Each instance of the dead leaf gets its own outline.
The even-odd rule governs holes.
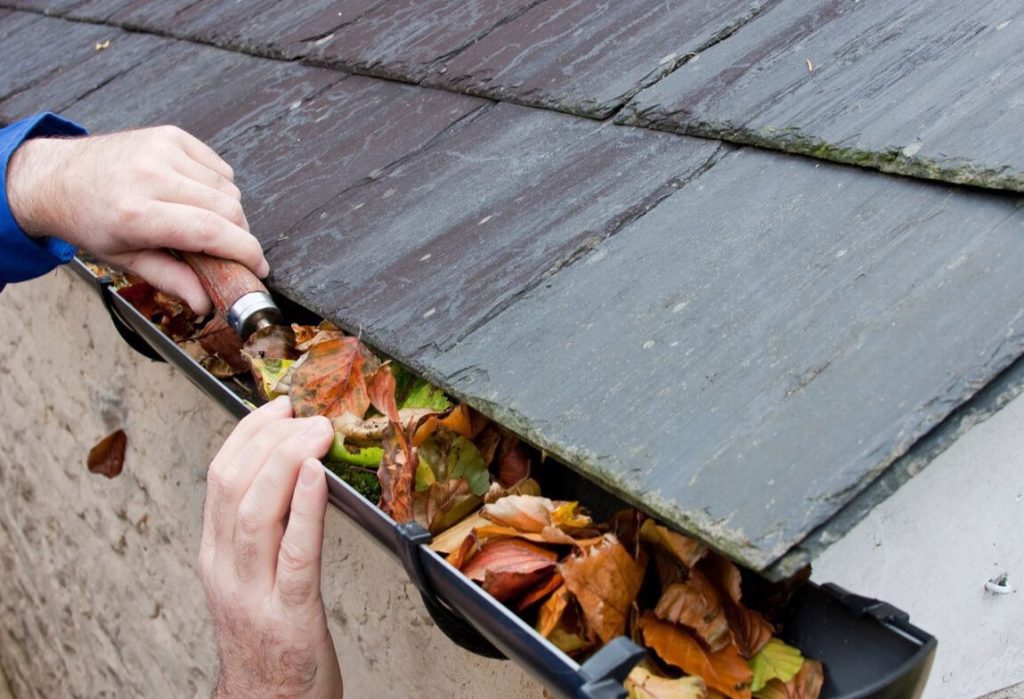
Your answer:
[[[655,615],[661,620],[686,626],[707,644],[711,651],[717,651],[732,642],[728,621],[718,591],[699,570],[692,570],[686,581],[674,583],[665,588],[654,611]]]
[[[239,336],[226,322],[221,315],[215,314],[206,324],[194,338],[208,354],[217,357],[233,369],[235,374],[242,373],[249,369],[249,363],[242,354],[243,345]]]
[[[127,441],[126,434],[122,429],[118,429],[103,439],[90,450],[87,460],[88,470],[92,473],[100,474],[110,478],[118,476],[122,471]]]
[[[292,329],[295,336],[295,348],[300,352],[308,351],[313,346],[326,341],[345,337],[344,332],[328,321],[323,321],[317,326],[307,326],[296,324],[292,324]]]
[[[379,362],[356,337],[342,337],[328,340],[313,346],[292,369],[290,395],[295,415],[301,417],[320,415],[335,417],[347,412],[362,418],[370,406],[367,382],[379,369]]]
[[[628,699],[706,699],[708,695],[706,684],[702,678],[695,676],[689,676],[673,679],[655,675],[642,665],[638,665],[632,669],[625,683],[625,687],[629,692]]]
[[[771,638],[775,628],[758,612],[749,608],[742,603],[742,578],[739,568],[726,558],[715,552],[709,552],[698,565],[708,578],[723,594],[726,616],[733,634],[733,638],[742,656],[746,658],[752,658]]]
[[[824,675],[822,663],[814,660],[805,660],[800,670],[794,678],[785,683],[778,679],[772,679],[761,689],[752,695],[757,699],[818,699],[823,685]]]
[[[161,327],[165,334],[177,342],[187,340],[195,335],[199,319],[180,298],[159,290],[144,281],[140,280],[118,290],[118,293],[150,321]]]
[[[648,519],[642,523],[640,531],[641,540],[648,545],[662,549],[687,569],[692,568],[708,551],[707,547],[699,541],[673,531],[657,523],[652,519]]]
[[[380,367],[369,383],[368,392],[371,403],[383,416],[394,422],[401,422],[396,401],[396,381],[389,365],[385,364]]]
[[[516,607],[517,611],[521,612],[536,603],[542,600],[564,584],[564,580],[556,570],[552,575],[546,584],[536,587],[521,598]]]
[[[655,651],[662,660],[690,674],[702,677],[710,688],[720,691],[733,699],[751,699],[750,683],[752,678],[752,671],[735,647],[731,644],[717,652],[711,653],[706,649],[681,626],[660,620],[649,610],[641,616],[640,625],[645,645]]]
[[[242,348],[241,353],[248,364],[255,382],[263,398],[269,400],[288,392],[292,369],[295,365],[300,354],[294,349],[294,337],[289,329],[276,325],[260,328],[251,335]]]
[[[433,539],[430,548],[437,552],[449,554],[457,550],[465,539],[472,533],[475,528],[491,523],[477,512],[444,531]]]
[[[544,603],[539,610],[536,628],[538,632],[567,654],[579,653],[592,647],[593,643],[588,637],[583,627],[578,606],[571,592],[563,585],[554,592]]]
[[[498,482],[506,486],[511,486],[529,477],[531,470],[531,461],[528,450],[522,446],[515,435],[511,435],[502,441],[498,453],[498,463],[497,468]]]
[[[418,464],[418,458],[404,430],[394,423],[390,423],[385,430],[382,443],[384,453],[377,473],[381,486],[381,509],[400,524],[414,519],[414,500],[415,476]]]
[[[533,478],[527,478],[510,487],[503,486],[498,482],[492,482],[484,499],[486,504],[491,504],[505,497],[512,495],[540,496],[541,490],[539,485]]]
[[[644,568],[625,550],[613,534],[606,534],[598,544],[577,551],[559,566],[568,588],[575,596],[579,603],[588,627],[605,644],[626,631],[626,621],[643,579]]]
[[[502,602],[511,602],[528,593],[530,589],[546,581],[555,571],[557,554],[550,550],[519,539],[503,539],[489,542],[481,546],[480,551],[463,566],[462,571],[469,578],[483,583],[483,588]]]
[[[433,534],[437,534],[449,528],[478,508],[482,501],[482,497],[472,492],[469,482],[464,478],[435,481],[424,491],[417,491],[414,496],[414,518]]]
[[[332,419],[332,424],[336,432],[340,433],[345,439],[346,444],[357,446],[379,446],[384,438],[384,433],[390,422],[386,416],[378,416],[362,419],[350,413],[346,412]],[[403,409],[398,412],[399,423],[406,432],[413,430],[426,417],[433,413],[426,409]]]

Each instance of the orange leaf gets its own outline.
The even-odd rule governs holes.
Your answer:
[[[640,528],[640,539],[647,544],[661,549],[672,556],[679,563],[688,569],[693,567],[708,551],[707,547],[698,541],[668,529],[668,528],[658,524],[652,519],[647,519]]]
[[[654,611],[656,616],[662,620],[683,625],[691,629],[714,651],[719,650],[731,642],[728,623],[718,591],[699,570],[692,570],[686,582],[677,582],[666,587]]]
[[[577,653],[590,648],[593,644],[584,631],[580,622],[578,606],[569,590],[563,585],[554,592],[542,605],[538,613],[537,631],[557,647],[569,654]]]
[[[297,416],[323,415],[329,417],[335,417],[348,412],[362,419],[370,405],[366,379],[377,373],[380,364],[358,339],[353,337],[343,337],[325,341],[312,347],[304,357],[293,368],[290,392],[293,408]]]
[[[123,430],[119,429],[109,435],[98,443],[90,450],[87,461],[88,470],[93,473],[104,475],[108,478],[113,478],[120,474],[122,470],[127,441],[126,434]]]
[[[344,332],[328,321],[323,321],[317,326],[305,326],[297,324],[292,324],[292,329],[295,335],[296,349],[303,353],[315,345],[328,340],[344,337]]]
[[[596,545],[587,547],[566,559],[559,568],[569,590],[576,596],[588,626],[605,644],[626,631],[626,621],[643,579],[643,569],[612,534],[606,534]]]
[[[750,683],[752,678],[752,670],[732,644],[714,653],[710,652],[680,626],[659,620],[652,612],[647,612],[641,617],[640,624],[645,645],[654,650],[661,659],[689,674],[702,677],[708,686],[734,699],[751,699]]]

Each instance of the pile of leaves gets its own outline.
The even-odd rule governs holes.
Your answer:
[[[361,341],[328,324],[263,329],[241,347],[230,341],[221,324],[199,323],[178,305],[143,292],[134,284],[120,291],[201,361],[223,375],[234,375],[240,365],[250,370],[262,400],[288,394],[297,416],[324,415],[332,419],[336,434],[327,464],[374,499],[397,522],[416,520],[434,535],[433,549],[447,556],[447,561],[529,622],[554,645],[581,661],[617,636],[627,635],[650,651],[626,681],[631,699],[728,697],[732,699],[815,699],[823,683],[822,665],[775,637],[776,629],[767,616],[743,604],[741,572],[728,559],[630,508],[603,522],[596,522],[578,502],[546,499],[532,472],[544,465],[540,454],[465,405],[455,405],[442,392],[398,366],[378,359]]]

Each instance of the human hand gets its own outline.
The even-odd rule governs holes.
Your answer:
[[[221,669],[215,697],[311,697],[336,699],[342,696],[342,683],[337,656],[327,624],[320,586],[323,525],[327,499],[326,478],[317,458],[327,452],[334,438],[330,421],[322,417],[289,419],[292,414],[289,400],[284,396],[258,409],[240,422],[210,465],[199,568],[217,637]]]
[[[238,260],[262,278],[270,271],[259,242],[251,233],[240,202],[240,192],[233,182],[233,170],[208,146],[177,127],[163,126],[99,136],[76,138],[37,138],[28,140],[15,151],[7,166],[8,202],[17,223],[31,236],[55,235],[116,266],[133,271],[157,287],[180,296],[201,316],[211,310],[211,303],[192,269],[166,252],[169,248]]]

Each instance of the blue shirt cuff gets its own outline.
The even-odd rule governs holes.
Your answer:
[[[39,276],[70,260],[78,250],[70,243],[54,237],[31,238],[18,224],[11,211],[7,197],[7,171],[9,160],[17,148],[28,139],[49,136],[78,136],[87,134],[85,129],[77,124],[47,112],[14,123],[0,130],[0,289],[5,283],[21,281]]]

